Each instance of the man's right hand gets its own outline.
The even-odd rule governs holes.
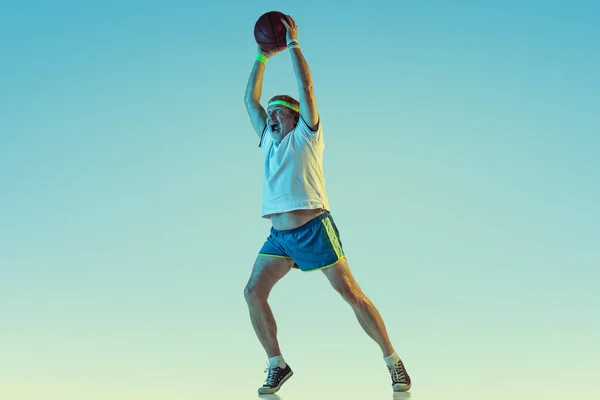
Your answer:
[[[284,46],[269,51],[263,50],[259,45],[258,47],[258,52],[263,55],[269,58],[274,56],[278,53],[284,51],[288,47]]]

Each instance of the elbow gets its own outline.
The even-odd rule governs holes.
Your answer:
[[[313,86],[311,81],[302,81],[300,84],[300,89],[306,94],[312,94],[313,92]]]
[[[245,108],[248,110],[255,110],[258,108],[260,108],[260,100],[255,99],[251,97],[246,97],[244,100]]]
[[[259,102],[260,98],[260,96],[258,96],[251,90],[246,90],[245,94],[244,95],[244,103],[247,104],[258,102]]]

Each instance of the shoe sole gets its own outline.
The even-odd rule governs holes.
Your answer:
[[[262,388],[258,389],[258,393],[261,394],[273,394],[280,390],[281,386],[292,376],[293,376],[293,371],[289,371],[291,372],[285,376],[281,381],[278,386],[275,387],[270,389],[264,389]]]
[[[394,392],[405,392],[411,389],[411,384],[405,385],[407,384],[394,384],[393,387]]]

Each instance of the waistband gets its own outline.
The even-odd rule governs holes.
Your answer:
[[[288,230],[278,230],[273,227],[271,227],[271,231],[274,233],[283,234],[290,234],[298,232],[306,229],[309,228],[323,220],[331,215],[329,211],[325,211],[324,213],[310,220],[304,224],[296,228],[295,228]]]

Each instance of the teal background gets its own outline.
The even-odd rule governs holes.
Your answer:
[[[596,372],[599,353],[600,178],[600,98],[600,7],[596,1],[513,1],[495,2],[405,1],[199,2],[115,1],[79,2],[4,1],[0,8],[0,396],[4,400],[145,399],[256,399],[266,359],[250,325],[243,293],[254,259],[268,232],[269,222],[260,218],[261,154],[243,103],[244,89],[257,52],[251,31],[261,13],[278,9],[296,18],[302,48],[311,68],[326,140],[325,169],[331,208],[354,276],[382,314],[394,344],[414,380],[411,399],[599,399]],[[352,312],[319,273],[303,274],[293,270],[273,291],[271,303],[278,322],[283,354],[297,374],[281,390],[279,399],[392,398],[389,376],[378,348],[361,329]],[[289,55],[283,52],[268,62],[262,100],[279,93],[298,94]]]

